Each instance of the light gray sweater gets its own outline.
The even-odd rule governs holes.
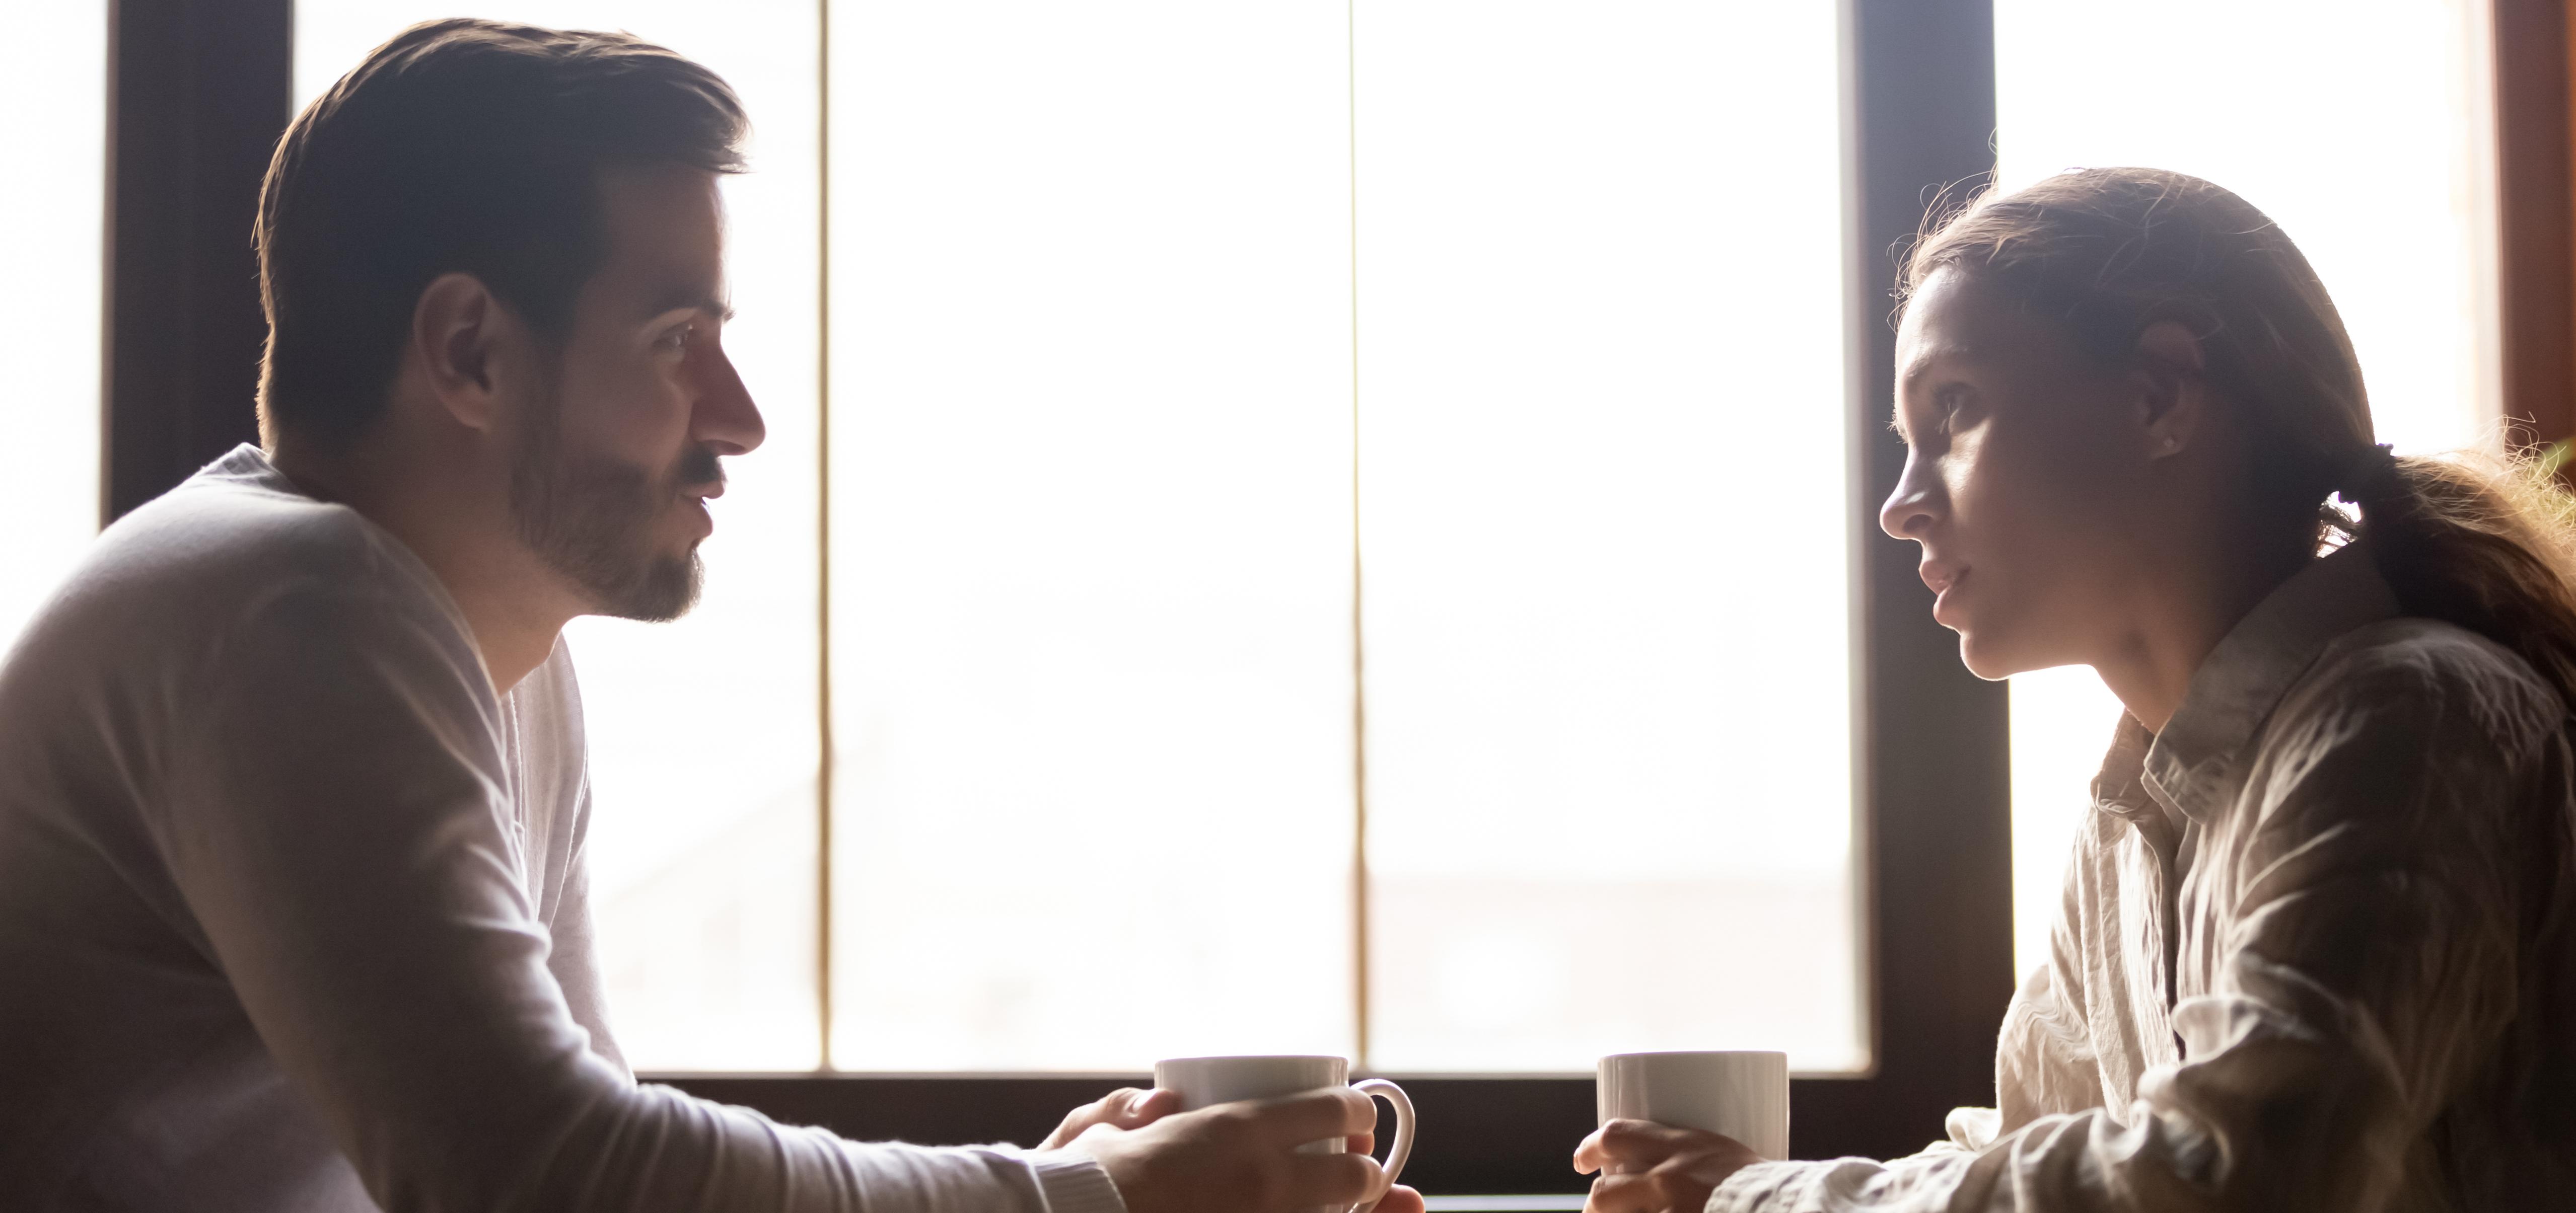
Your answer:
[[[460,613],[425,564],[354,511],[304,497],[254,448],[242,447],[112,527],[0,664],[0,1207],[16,1210],[824,1210],[888,1213],[1123,1213],[1113,1185],[1081,1156],[857,1144],[634,1081],[611,1042],[593,961],[582,848],[589,807],[578,691],[563,648],[507,695],[496,695]]]

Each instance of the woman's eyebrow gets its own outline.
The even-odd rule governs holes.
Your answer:
[[[1923,348],[1909,363],[1900,376],[1899,384],[1900,390],[1913,387],[1932,372],[1933,368],[1942,363],[1974,361],[1978,352],[1974,347],[1963,344],[1951,343]]]

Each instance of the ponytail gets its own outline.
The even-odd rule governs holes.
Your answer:
[[[2330,526],[2345,536],[2367,538],[2375,560],[2406,614],[2447,621],[2494,640],[2526,660],[2576,711],[2576,541],[2576,503],[2538,459],[2525,455],[2497,457],[2462,454],[2436,458],[2409,457],[2390,460],[2383,471],[2343,490],[2359,509],[2358,524],[2338,518]]]

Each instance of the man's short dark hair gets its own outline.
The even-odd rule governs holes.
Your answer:
[[[421,291],[451,271],[474,275],[545,339],[560,339],[569,329],[575,299],[609,251],[597,174],[604,165],[676,161],[715,173],[739,172],[746,119],[738,98],[719,76],[691,60],[626,34],[558,30],[453,18],[414,26],[377,49],[295,118],[276,150],[265,180],[255,234],[269,331],[260,392],[263,427],[339,448],[363,432],[382,411]]]

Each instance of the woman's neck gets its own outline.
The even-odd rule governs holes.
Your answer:
[[[2140,586],[2126,626],[2104,655],[2091,664],[2129,713],[2151,732],[2160,733],[2182,705],[2192,679],[2225,636],[2274,590],[2313,558],[2304,552],[2261,554],[2218,547],[2219,558],[2176,561]]]

